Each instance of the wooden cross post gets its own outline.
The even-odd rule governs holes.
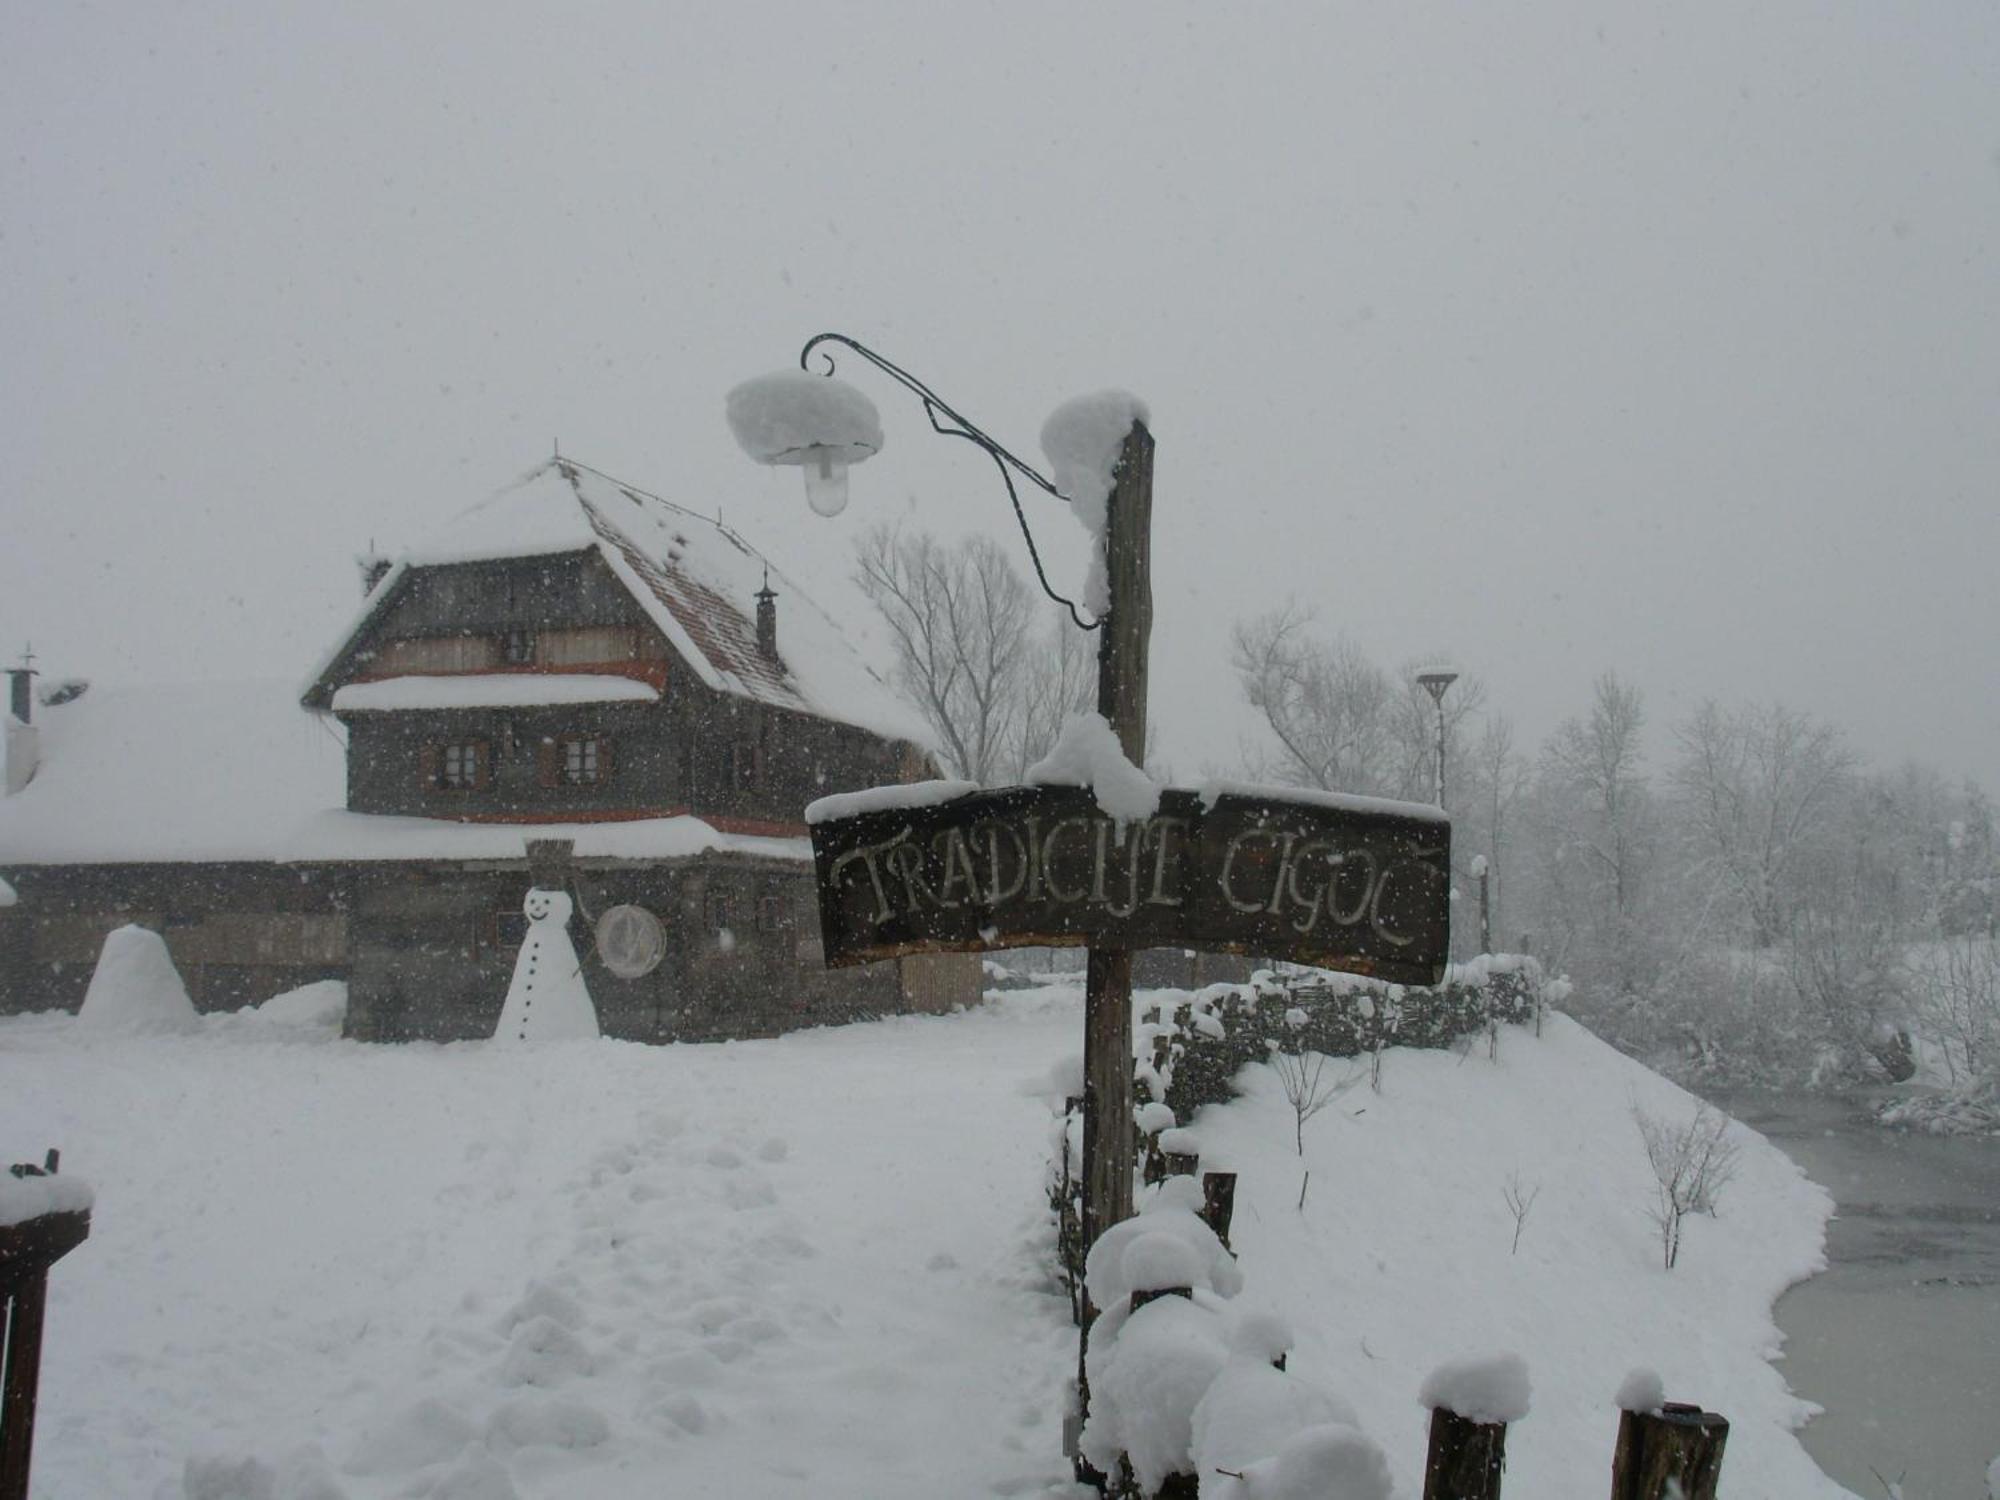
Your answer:
[[[1099,642],[1098,711],[1108,722],[1129,762],[1142,766],[1145,752],[1149,638],[1152,618],[1150,535],[1154,441],[1143,423],[1135,422],[1123,443],[1108,504],[1104,544],[1109,603]],[[1133,1209],[1132,1093],[1132,950],[1091,946],[1087,957],[1082,1225],[1085,1254],[1105,1230],[1131,1216]],[[1095,1311],[1085,1290],[1079,1361],[1079,1414],[1087,1414],[1089,1394],[1082,1361]]]
[[[1109,608],[1099,646],[1098,711],[1109,723],[1129,761],[1142,766],[1145,752],[1149,640],[1153,609],[1150,582],[1150,534],[1154,440],[1143,423],[1135,422],[1123,444],[1109,501],[1105,539]],[[1083,1218],[1086,1245],[1133,1212],[1131,950],[1090,948],[1087,964],[1083,1146],[1084,1197]]]

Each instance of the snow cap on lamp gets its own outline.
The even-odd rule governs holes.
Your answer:
[[[726,418],[739,445],[757,463],[801,466],[811,507],[822,516],[836,516],[847,504],[846,468],[879,452],[883,439],[879,416],[873,403],[858,389],[832,376],[789,370],[757,377],[736,386],[726,397]]]

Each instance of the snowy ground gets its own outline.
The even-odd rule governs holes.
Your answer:
[[[195,1035],[81,1037],[66,1016],[0,1020],[0,1160],[36,1159],[48,1144],[98,1189],[93,1236],[54,1275],[35,1470],[39,1500],[503,1500],[801,1496],[865,1499],[1061,1493],[1060,1395],[1075,1358],[1064,1302],[1047,1274],[1040,1176],[1050,1117],[1031,1087],[1080,1042],[1075,991],[1018,992],[973,1014],[883,1022],[755,1043],[659,1049],[606,1041],[528,1048],[349,1045],[317,1027],[209,1017]],[[1197,1130],[1241,1170],[1236,1238],[1253,1299],[1288,1308],[1301,1340],[1292,1365],[1352,1400],[1409,1495],[1421,1488],[1423,1376],[1444,1358],[1508,1348],[1527,1356],[1535,1408],[1512,1436],[1509,1493],[1593,1497],[1606,1490],[1616,1385],[1635,1363],[1661,1370],[1669,1398],[1697,1400],[1732,1417],[1725,1496],[1836,1496],[1785,1429],[1802,1414],[1774,1369],[1770,1301],[1817,1261],[1827,1200],[1772,1150],[1755,1144],[1715,1219],[1695,1223],[1678,1272],[1659,1272],[1632,1105],[1692,1110],[1686,1096],[1558,1020],[1544,1039],[1507,1034],[1500,1059],[1391,1053],[1383,1088],[1307,1125],[1312,1184],[1301,1216],[1288,1110],[1268,1091],[1204,1117]],[[1542,1188],[1517,1254],[1499,1188],[1514,1170]]]

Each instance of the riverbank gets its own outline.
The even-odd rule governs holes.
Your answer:
[[[1945,1138],[1877,1127],[1863,1098],[1732,1094],[1715,1101],[1770,1139],[1834,1196],[1838,1208],[1827,1235],[1828,1270],[1790,1290],[1777,1304],[1776,1318],[1786,1337],[1783,1371],[1794,1392],[1826,1409],[1800,1433],[1806,1449],[1829,1475],[1862,1496],[1883,1497],[1885,1481],[1900,1481],[1909,1500],[1983,1496],[1987,1465],[2000,1450],[2000,1140],[1972,1137]]]

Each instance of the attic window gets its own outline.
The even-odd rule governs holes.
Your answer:
[[[534,659],[535,636],[529,629],[517,627],[509,629],[503,633],[501,641],[501,657],[506,664],[530,664]]]

